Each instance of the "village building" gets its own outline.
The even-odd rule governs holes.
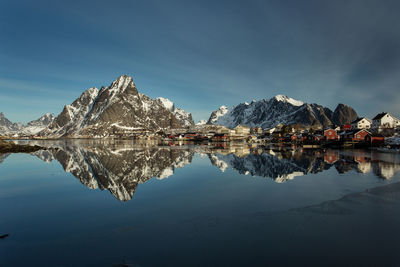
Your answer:
[[[379,131],[380,130],[386,128],[395,128],[400,126],[400,120],[396,118],[389,113],[385,112],[383,112],[378,114],[373,118],[372,123],[372,128]]]
[[[353,141],[362,142],[360,141],[365,141],[366,137],[366,136],[371,135],[370,132],[369,132],[365,130],[358,130],[360,131],[356,131],[353,136]]]
[[[372,121],[370,119],[363,117],[362,118],[358,118],[352,122],[351,123],[351,128],[352,130],[363,129],[370,129],[371,127]]]
[[[365,137],[365,141],[369,143],[370,143],[371,146],[379,146],[384,145],[385,141],[385,139],[383,135],[375,133],[371,133]]]
[[[330,141],[334,140],[338,140],[338,135],[336,131],[337,130],[331,129],[328,129],[324,130],[323,134],[326,140],[330,140]]]

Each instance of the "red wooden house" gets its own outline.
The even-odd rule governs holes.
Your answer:
[[[336,131],[333,129],[327,129],[325,130],[324,131],[324,136],[326,140],[336,140],[338,139],[338,135]]]
[[[370,134],[365,137],[365,141],[371,144],[371,146],[379,146],[384,145],[384,136],[380,134]]]
[[[356,131],[353,136],[353,141],[362,142],[362,141],[366,141],[366,136],[371,135],[368,131],[364,130],[359,130],[361,131]]]

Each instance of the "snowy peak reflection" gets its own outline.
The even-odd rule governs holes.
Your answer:
[[[400,155],[393,153],[383,153],[371,150],[350,150],[346,151],[332,150],[314,150],[292,149],[283,149],[277,148],[264,150],[259,148],[246,150],[241,148],[236,154],[231,148],[227,150],[217,150],[212,153],[208,153],[208,157],[213,165],[218,167],[223,173],[228,167],[241,173],[239,174],[272,178],[276,182],[280,183],[293,179],[298,176],[319,173],[334,167],[338,173],[342,174],[353,170],[360,173],[368,173],[372,171],[376,176],[385,179],[389,179],[394,176],[396,172],[400,170]]]
[[[145,182],[151,178],[163,179],[168,177],[174,173],[175,169],[191,163],[194,152],[187,149],[172,149],[168,147],[150,146],[151,147],[136,146],[132,146],[132,144],[118,143],[113,144],[92,146],[66,144],[55,146],[53,145],[50,149],[32,153],[47,162],[55,159],[60,162],[66,172],[70,172],[83,184],[89,188],[94,189],[109,190],[119,201],[126,201],[132,199],[134,193],[138,185]]]
[[[49,148],[48,149],[32,153],[44,161],[49,162],[55,160],[59,161],[66,172],[70,172],[83,184],[89,188],[94,189],[108,190],[119,200],[126,201],[131,199],[138,185],[145,182],[151,178],[163,179],[173,175],[175,170],[191,163],[195,153],[209,158],[211,164],[224,172],[229,169],[236,171],[240,174],[261,177],[269,177],[279,184],[300,176],[317,173],[332,169],[341,174],[349,172],[366,173],[372,173],[381,179],[391,179],[400,169],[400,153],[385,153],[374,150],[304,150],[300,148],[262,147],[250,147],[246,144],[240,145],[215,144],[211,145],[196,145],[184,144],[176,146],[160,146],[156,144],[115,141],[86,141],[52,141],[47,145],[43,143],[38,144]]]

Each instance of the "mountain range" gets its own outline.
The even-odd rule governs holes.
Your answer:
[[[52,123],[55,118],[52,114],[48,113],[45,114],[39,118],[35,120],[29,122],[25,125],[21,123],[14,123],[9,120],[5,117],[3,113],[0,112],[0,135],[11,135],[15,134],[24,135],[34,135],[45,129],[50,123]]]
[[[324,126],[348,124],[357,118],[358,116],[354,109],[344,104],[338,104],[335,110],[333,111],[326,107],[316,104],[310,104],[282,95],[278,95],[272,98],[256,101],[241,103],[229,109],[225,106],[221,106],[218,110],[212,112],[206,124],[214,124],[233,128],[240,124],[246,125],[251,127],[255,126],[259,126],[263,128],[269,128],[274,127],[278,124],[290,124],[319,125]]]
[[[4,114],[0,112],[0,135],[22,134],[27,135],[39,135],[53,138],[70,137],[103,137],[121,135],[131,132],[148,132],[167,131],[171,129],[184,129],[195,125],[191,114],[175,106],[173,102],[168,99],[160,97],[153,99],[139,92],[131,76],[122,75],[109,85],[100,89],[93,87],[86,90],[71,104],[65,106],[59,115],[55,117],[48,113],[39,118],[24,125],[20,123],[14,123],[5,118]],[[199,122],[195,126],[212,125],[219,125],[233,128],[240,124],[252,127],[257,126],[264,128],[274,127],[278,124],[296,124],[329,126],[349,123],[357,118],[357,113],[350,107],[341,103],[333,111],[326,107],[316,104],[310,104],[282,95],[278,95],[273,98],[241,103],[230,109],[223,105],[217,110],[212,112],[208,120]]]

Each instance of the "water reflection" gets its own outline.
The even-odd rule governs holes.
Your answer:
[[[108,190],[120,201],[131,200],[138,185],[145,182],[151,178],[163,179],[173,175],[175,170],[191,163],[195,153],[208,157],[212,165],[216,166],[223,172],[228,169],[236,170],[239,174],[263,177],[268,177],[279,183],[294,179],[295,177],[322,172],[334,167],[339,174],[351,171],[362,173],[373,172],[378,178],[391,179],[400,168],[400,154],[386,153],[370,150],[310,150],[255,147],[251,148],[246,145],[230,146],[160,146],[156,144],[106,141],[101,142],[89,141],[74,142],[70,141],[39,143],[48,147],[48,149],[31,153],[46,162],[58,161],[66,172],[70,172],[83,184],[89,188],[94,189]],[[0,155],[0,163],[9,155]]]
[[[376,176],[385,179],[389,179],[393,177],[396,172],[400,170],[400,155],[393,153],[383,153],[371,150],[348,150],[344,151],[334,150],[304,150],[300,149],[294,150],[276,149],[262,150],[260,149],[250,150],[247,155],[232,153],[228,154],[224,153],[208,154],[212,164],[224,171],[228,168],[236,169],[240,174],[273,178],[272,179],[280,183],[294,178],[294,177],[322,172],[333,167],[341,174],[354,170],[361,173],[368,173],[372,170]]]

